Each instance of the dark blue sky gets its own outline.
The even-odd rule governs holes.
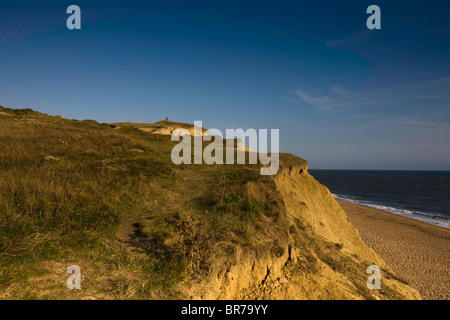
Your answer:
[[[13,108],[31,108],[50,114],[79,119],[94,119],[100,122],[130,121],[135,122],[154,122],[166,117],[183,123],[201,119],[206,128],[280,128],[281,151],[295,154],[308,160],[311,168],[450,170],[450,1],[444,1],[196,1],[24,1],[0,2],[0,105]],[[81,7],[82,30],[66,29],[66,9],[71,3]],[[368,30],[366,8],[374,3],[381,8],[381,30]]]

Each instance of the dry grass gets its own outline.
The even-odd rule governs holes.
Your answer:
[[[0,117],[0,273],[0,298],[79,298],[76,292],[68,292],[60,282],[56,290],[42,289],[37,280],[47,273],[60,274],[59,280],[66,278],[65,268],[71,264],[79,265],[84,271],[84,294],[95,297],[120,298],[177,297],[175,286],[188,274],[199,276],[199,272],[208,270],[208,253],[213,242],[234,239],[247,244],[252,242],[250,235],[261,228],[260,215],[270,210],[253,185],[244,183],[259,178],[258,166],[182,166],[174,166],[170,160],[170,151],[175,143],[170,141],[170,137],[148,134],[131,127],[116,128],[93,121],[77,121],[48,116],[29,110],[15,110],[3,108]],[[146,246],[135,247],[117,242],[116,234],[121,224],[134,217],[157,216],[158,226],[142,225],[148,241]],[[59,266],[50,271],[44,267],[49,261]]]
[[[173,165],[169,156],[174,145],[169,136],[150,134],[129,125],[100,124],[92,120],[78,121],[44,115],[28,109],[14,110],[0,107],[0,299],[120,299],[189,298],[186,284],[203,283],[212,277],[219,278],[232,266],[259,256],[287,257],[288,245],[301,253],[295,263],[288,260],[282,269],[286,278],[312,278],[320,275],[321,265],[325,265],[358,286],[366,275],[360,271],[361,261],[345,260],[341,244],[329,243],[316,236],[298,217],[295,223],[286,213],[285,203],[272,177],[260,176],[259,165]],[[67,290],[66,285],[66,268],[72,264],[80,266],[82,273],[82,290]],[[291,155],[281,155],[282,166],[289,169],[299,165],[305,168],[305,161]],[[247,296],[260,298],[259,292],[269,292],[267,284],[272,282],[264,278],[263,285],[256,285]],[[352,287],[356,295],[367,298],[371,297],[361,288]],[[266,273],[266,265],[260,268]]]

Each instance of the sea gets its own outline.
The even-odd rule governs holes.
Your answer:
[[[367,170],[315,170],[309,169],[309,173],[318,181],[329,188],[335,198],[361,205],[390,212],[394,214],[419,220],[426,223],[450,229],[450,171],[389,171]]]

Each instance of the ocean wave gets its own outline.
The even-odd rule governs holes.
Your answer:
[[[411,218],[430,224],[450,229],[450,219],[446,216],[428,212],[424,212],[399,208],[394,207],[383,204],[379,204],[362,199],[357,198],[343,195],[332,194],[334,198],[355,204],[365,206],[384,211],[397,215]]]

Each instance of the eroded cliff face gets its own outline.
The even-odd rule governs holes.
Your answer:
[[[266,220],[271,229],[262,243],[246,247],[229,244],[222,247],[218,245],[213,253],[215,258],[208,277],[196,282],[184,283],[184,292],[188,297],[196,299],[420,299],[419,293],[395,277],[383,261],[363,242],[345,214],[328,189],[313,178],[308,172],[307,162],[302,159],[289,155],[283,159],[278,174],[272,177],[271,192],[277,193],[281,210],[280,216],[274,221]],[[378,265],[381,269],[381,290],[369,290],[366,285],[367,277],[366,270],[369,265]]]
[[[124,127],[131,127],[136,128],[144,132],[154,134],[167,135],[171,135],[176,130],[182,129],[187,132],[192,136],[197,136],[201,135],[205,136],[209,136],[210,134],[206,129],[194,126],[194,125],[183,123],[167,121],[159,121],[155,123],[114,123],[115,128],[118,129]]]

